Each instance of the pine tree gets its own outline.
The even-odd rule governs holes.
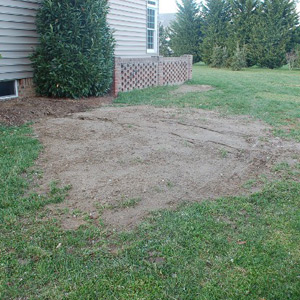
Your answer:
[[[250,42],[251,32],[252,29],[255,25],[256,17],[259,10],[260,4],[261,2],[258,0],[231,0],[230,2],[232,15],[231,20],[232,25],[230,29],[230,48],[236,47],[236,44],[243,45],[247,48]],[[247,60],[247,65],[251,66],[256,63],[249,58]]]
[[[262,5],[260,12],[256,18],[255,23],[256,24],[252,29],[250,41],[250,54],[253,60],[257,62],[258,65],[262,67],[275,68],[281,67],[286,61],[286,52],[288,52],[290,43],[298,21],[298,17],[296,11],[295,1],[287,0],[265,0]]]
[[[300,16],[298,13],[298,23],[296,27],[293,31],[291,35],[291,40],[289,44],[288,45],[288,51],[290,51],[298,47],[300,47],[300,27],[299,20]]]
[[[107,0],[44,0],[38,13],[36,22],[40,43],[32,57],[34,69],[34,81],[37,87],[37,91],[40,95],[59,97],[68,97],[75,98],[101,95],[107,92],[110,88],[112,80],[114,49],[114,40],[106,19],[108,12]]]
[[[235,42],[241,45],[247,45],[250,40],[250,35],[251,29],[254,24],[254,17],[258,10],[260,4],[260,0],[232,0],[230,1],[232,16],[231,20],[233,27],[232,25],[232,30],[234,34],[235,38]]]
[[[159,52],[161,56],[168,57],[172,55],[172,52],[170,46],[170,39],[169,28],[167,27],[165,28],[161,23],[159,26]]]
[[[204,20],[203,31],[204,37],[203,42],[201,46],[201,52],[202,60],[207,64],[211,64],[213,51],[216,46],[223,48],[227,45],[229,33],[230,9],[229,1],[223,0],[207,0],[205,5],[203,7],[203,16]]]
[[[200,9],[198,5],[195,0],[182,0],[182,5],[177,1],[178,11],[175,22],[173,21],[170,27],[170,45],[173,52],[175,56],[181,56],[179,55],[189,54],[193,55],[194,62],[200,61],[200,54],[201,32],[201,26]]]

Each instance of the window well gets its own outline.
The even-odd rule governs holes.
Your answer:
[[[17,84],[15,80],[11,81],[4,81],[0,82],[0,100],[4,100],[2,99],[17,97]]]

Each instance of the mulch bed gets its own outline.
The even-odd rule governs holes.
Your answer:
[[[12,126],[18,126],[23,124],[29,122],[45,118],[52,118],[63,117],[71,113],[81,112],[107,104],[111,104],[113,100],[113,96],[107,96],[103,97],[95,97],[76,100],[70,99],[62,99],[38,97],[19,99],[14,99],[6,101],[0,101],[0,124]]]

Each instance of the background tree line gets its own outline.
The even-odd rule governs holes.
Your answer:
[[[175,19],[168,28],[160,27],[160,47],[161,55],[168,56],[179,56],[185,54],[193,54],[195,62],[202,61],[213,67],[231,67],[235,70],[256,65],[271,68],[279,68],[288,62],[291,67],[300,66],[300,35],[299,16],[296,9],[296,0],[208,0],[199,4],[194,0],[183,0],[178,4],[178,11]]]

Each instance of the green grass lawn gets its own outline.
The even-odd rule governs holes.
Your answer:
[[[263,190],[247,197],[232,197],[199,203],[183,205],[175,211],[158,211],[132,232],[117,233],[102,225],[96,226],[91,222],[75,231],[63,231],[55,219],[46,219],[47,212],[42,209],[47,203],[57,203],[63,201],[67,190],[52,182],[49,195],[42,195],[27,192],[35,177],[42,175],[30,169],[42,147],[27,126],[15,128],[0,127],[0,299],[145,299],[212,300],[216,299],[251,300],[300,300],[300,198],[299,165],[292,167],[285,163],[274,167],[274,172],[281,175],[276,182],[268,182]],[[267,121],[278,130],[292,130],[284,132],[290,136],[299,139],[299,95],[300,73],[283,70],[274,71],[254,69],[241,72],[209,69],[201,66],[195,68],[193,84],[211,84],[217,89],[202,95],[193,94],[173,98],[168,95],[168,91],[175,88],[158,88],[124,94],[118,99],[119,103],[191,106],[209,109],[219,109],[227,113],[249,114]],[[277,103],[276,109],[269,106],[273,103]],[[276,93],[276,98],[267,94]]]
[[[294,138],[300,141],[300,70],[289,71],[288,69],[272,70],[266,69],[252,68],[239,72],[235,72],[225,69],[214,69],[201,65],[194,66],[193,80],[189,84],[199,84],[212,85],[215,89],[211,91],[203,93],[190,93],[186,95],[173,95],[169,93],[177,87],[168,87],[152,88],[144,90],[140,90],[129,93],[122,93],[115,103],[132,105],[147,104],[158,106],[166,106],[193,107],[205,109],[215,109],[226,114],[232,114],[249,115],[262,120],[273,126],[275,135],[287,136]]]

